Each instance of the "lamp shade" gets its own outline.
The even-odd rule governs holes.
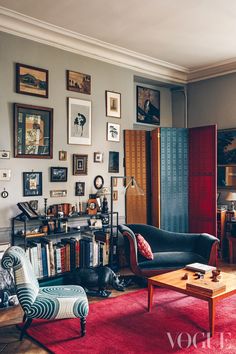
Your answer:
[[[230,201],[236,201],[236,192],[228,192],[227,196],[226,196],[225,200]]]
[[[145,194],[143,190],[138,184],[134,177],[131,177],[131,178],[126,187],[126,192],[130,195],[139,196],[143,196]]]

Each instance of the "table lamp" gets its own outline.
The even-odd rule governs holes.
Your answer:
[[[236,192],[228,192],[228,193],[225,199],[226,199],[226,200],[231,202],[230,209],[230,211],[235,211],[235,206],[236,196]]]

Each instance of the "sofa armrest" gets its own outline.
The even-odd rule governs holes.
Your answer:
[[[210,265],[216,266],[217,262],[217,251],[219,243],[219,241],[216,237],[206,233],[203,233],[199,235],[199,240],[196,245],[196,252],[206,259]]]
[[[130,253],[129,254],[130,266],[132,270],[135,274],[139,274],[140,272],[140,270],[138,266],[138,250],[136,238],[134,233],[130,228],[125,225],[119,225],[118,228],[124,237],[128,237],[127,238],[129,242]]]

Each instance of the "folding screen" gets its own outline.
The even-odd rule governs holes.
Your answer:
[[[193,128],[189,128],[189,232],[205,232],[216,235],[216,222],[217,205],[216,201],[217,185],[216,176],[217,160],[217,141],[216,126],[205,126],[207,127]]]
[[[160,193],[161,219],[160,228],[170,231],[183,232],[188,232],[188,144],[188,129],[180,128],[161,128],[160,166],[161,184]]]

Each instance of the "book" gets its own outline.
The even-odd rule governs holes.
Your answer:
[[[200,279],[195,279],[197,280],[190,281],[186,283],[186,289],[194,292],[199,294],[211,296],[216,295],[226,290],[226,284],[225,284],[221,282],[214,282],[210,280]]]
[[[186,264],[185,269],[190,270],[197,272],[200,272],[206,274],[204,273],[211,272],[212,270],[216,270],[216,267],[205,264],[199,263],[192,263],[187,265]]]

